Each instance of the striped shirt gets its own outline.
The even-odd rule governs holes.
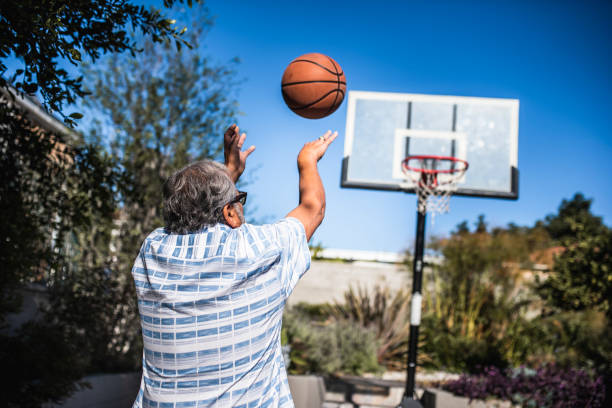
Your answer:
[[[227,407],[293,407],[280,344],[282,313],[286,300],[301,277],[310,266],[310,254],[303,225],[296,218],[286,218],[276,223],[259,226],[244,224],[236,230],[221,224],[187,235],[168,234],[163,228],[156,229],[145,239],[132,270],[137,292],[144,344],[142,385],[132,408]]]

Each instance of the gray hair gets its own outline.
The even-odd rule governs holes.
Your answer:
[[[163,214],[166,230],[171,233],[184,234],[195,232],[207,226],[211,226],[224,221],[222,213],[222,207],[236,197],[237,190],[229,175],[225,166],[212,160],[203,160],[189,165],[171,175],[166,181],[163,187]]]

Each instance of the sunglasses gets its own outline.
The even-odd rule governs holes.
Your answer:
[[[247,197],[247,192],[239,191],[238,192],[237,196],[226,204],[226,205],[230,205],[238,202],[243,206],[245,205]]]

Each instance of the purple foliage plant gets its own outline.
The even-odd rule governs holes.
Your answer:
[[[535,369],[531,369],[524,367],[502,370],[495,367],[486,367],[481,374],[475,375],[464,374],[459,379],[445,383],[442,388],[455,394],[475,399],[485,399],[491,397],[509,401],[522,407],[563,408],[578,407],[593,408],[602,407],[604,396],[604,384],[603,377],[597,377],[585,370],[573,368],[563,368],[553,364],[547,364]]]

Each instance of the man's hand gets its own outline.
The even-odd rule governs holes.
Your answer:
[[[303,147],[298,156],[297,162],[299,170],[304,166],[315,164],[322,158],[330,144],[334,141],[338,134],[337,132],[332,132],[328,130],[325,134],[314,141],[306,143]]]
[[[255,150],[255,146],[251,146],[247,150],[243,151],[242,150],[246,137],[246,133],[239,134],[239,128],[236,124],[232,124],[226,131],[224,135],[224,152],[225,164],[232,180],[236,182],[244,171],[247,157]]]

